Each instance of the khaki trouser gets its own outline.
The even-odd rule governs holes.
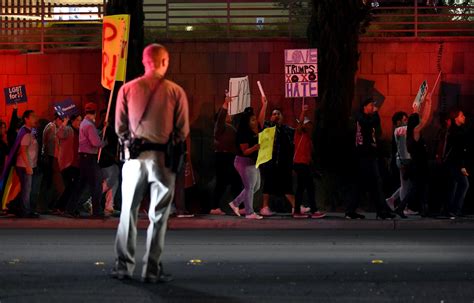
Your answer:
[[[117,272],[132,276],[135,266],[135,254],[137,230],[137,219],[140,204],[149,187],[150,193],[150,205],[148,215],[150,223],[147,232],[146,250],[143,260],[143,266],[142,277],[147,278],[158,278],[160,269],[159,266],[160,259],[164,246],[164,242],[171,202],[173,198],[176,175],[169,169],[165,167],[164,160],[165,156],[163,152],[148,151],[142,153],[138,159],[129,160],[123,165],[122,196],[122,209],[116,239],[116,268]]]

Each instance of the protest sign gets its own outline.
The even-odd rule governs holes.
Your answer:
[[[69,98],[65,100],[54,104],[54,109],[57,114],[62,118],[69,117],[73,115],[78,115],[80,112],[76,105],[75,104],[72,99]]]
[[[257,84],[262,97],[266,97],[262,86],[260,81],[257,81]]]
[[[250,95],[250,88],[249,83],[248,76],[237,78],[230,78],[229,85],[229,91],[228,91],[230,99],[229,108],[229,115],[234,115],[243,112],[246,108],[251,106]]]
[[[426,96],[428,89],[428,85],[426,80],[424,80],[422,84],[421,84],[417,94],[413,103],[413,108],[420,108]]]
[[[288,49],[284,51],[285,75],[285,98],[306,97],[318,97],[317,54],[317,49]]]
[[[4,88],[4,92],[6,103],[7,104],[9,105],[17,103],[22,103],[27,102],[26,88],[25,85],[16,85],[18,86],[7,87],[9,88]]]
[[[263,130],[263,131],[259,133],[259,141],[260,147],[256,164],[257,169],[260,165],[269,161],[272,159],[274,140],[276,131],[276,127],[275,126],[273,127],[267,128]]]
[[[114,81],[125,81],[127,60],[129,35],[130,21],[130,15],[112,15],[103,17],[102,51],[102,65],[101,82],[103,87],[112,90]]]

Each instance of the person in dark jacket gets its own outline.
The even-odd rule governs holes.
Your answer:
[[[9,148],[12,148],[16,140],[18,132],[22,124],[22,120],[18,115],[18,106],[15,102],[13,109],[11,118],[9,126],[7,133],[7,140]]]
[[[382,179],[380,173],[377,156],[377,150],[376,129],[380,127],[380,118],[373,99],[369,98],[362,103],[361,108],[361,112],[357,118],[356,127],[356,152],[358,159],[358,179],[357,193],[356,197],[347,208],[345,216],[348,219],[364,219],[365,216],[356,212],[362,191],[367,191],[371,193],[371,198],[375,201],[377,217],[383,219],[392,219],[394,216],[390,211],[384,199]]]
[[[213,195],[213,204],[210,210],[210,214],[215,215],[225,215],[225,212],[221,210],[220,203],[227,188],[230,184],[232,195],[235,197],[242,191],[242,183],[239,175],[234,166],[235,157],[237,153],[236,138],[236,129],[231,123],[231,119],[228,113],[228,106],[231,99],[227,96],[224,103],[218,112],[214,130],[215,163],[216,171],[216,183]]]
[[[106,145],[102,148],[99,163],[101,170],[103,179],[102,183],[103,200],[106,200],[103,204],[104,210],[106,215],[115,216],[119,215],[119,208],[116,204],[116,197],[118,193],[120,183],[120,172],[118,154],[118,138],[114,130],[106,121],[106,110],[101,110],[101,121],[102,129],[100,135],[105,141]]]
[[[448,135],[444,158],[450,175],[450,195],[448,205],[448,211],[451,218],[458,216],[462,216],[462,210],[465,197],[469,188],[469,183],[468,178],[469,174],[466,168],[467,144],[467,138],[464,126],[465,122],[465,117],[463,112],[459,110],[455,110],[450,115],[452,121],[451,124]]]

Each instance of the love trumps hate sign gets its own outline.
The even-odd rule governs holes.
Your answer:
[[[285,69],[285,98],[308,97],[317,97],[318,95],[317,57],[317,49],[288,49],[284,51]]]

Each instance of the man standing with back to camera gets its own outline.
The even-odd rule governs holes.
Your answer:
[[[146,248],[143,260],[142,281],[149,283],[165,282],[171,280],[170,276],[164,275],[160,264],[160,260],[164,245],[164,239],[175,185],[176,173],[165,164],[165,155],[166,145],[172,135],[174,142],[183,142],[189,133],[188,102],[184,90],[174,82],[164,79],[169,63],[169,54],[164,46],[157,44],[151,44],[144,49],[142,62],[145,68],[145,75],[122,86],[118,94],[116,112],[115,129],[121,142],[127,147],[127,142],[138,141],[138,153],[133,152],[135,144],[132,143],[129,149],[130,157],[125,156],[125,162],[123,168],[122,195],[122,210],[116,238],[116,263],[111,276],[120,279],[128,279],[132,277],[135,265],[135,253],[137,230],[137,220],[140,203],[149,189],[150,195],[150,204],[148,215],[150,223],[147,232]]]

